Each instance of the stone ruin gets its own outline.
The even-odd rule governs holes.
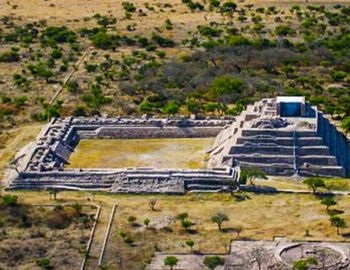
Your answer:
[[[129,168],[111,169],[113,168],[73,169],[64,167],[69,161],[69,157],[81,139],[91,139],[95,138],[106,139],[114,138],[127,139],[154,138],[169,138],[214,137],[221,131],[224,126],[232,124],[232,120],[216,119],[193,120],[189,119],[160,119],[152,118],[148,119],[140,118],[78,118],[72,117],[54,119],[45,126],[39,135],[36,142],[30,144],[19,153],[17,157],[12,163],[18,173],[9,184],[9,189],[43,189],[52,188],[78,190],[97,190],[121,193],[168,193],[181,194],[187,191],[222,191],[232,186],[231,182],[237,180],[238,172],[234,169],[227,167],[194,170],[186,169]]]
[[[320,111],[306,103],[304,97],[279,97],[271,99],[264,99],[249,106],[235,120],[219,119],[211,119],[197,120],[193,119],[129,118],[79,118],[74,117],[54,119],[42,129],[36,142],[30,144],[20,152],[12,163],[17,173],[10,182],[8,189],[33,189],[56,188],[82,190],[101,190],[120,193],[183,193],[189,191],[228,191],[239,177],[240,168],[258,167],[269,175],[294,176],[334,176],[345,177],[350,175],[350,148],[349,141]],[[116,138],[126,139],[153,138],[171,138],[216,137],[213,147],[209,151],[208,168],[195,170],[185,169],[129,168],[111,169],[107,168],[97,169],[71,169],[63,166],[69,162],[69,157],[81,139],[99,138],[103,139]]]
[[[303,97],[278,97],[276,98],[264,99],[251,105],[237,117],[234,123],[225,127],[216,138],[214,145],[210,152],[209,167],[214,168],[220,168],[224,166],[239,166],[243,168],[254,167],[262,169],[269,175],[290,176],[294,175],[307,176],[331,176],[348,177],[350,173],[350,147],[349,140],[315,107],[310,106]]]
[[[257,270],[261,269],[278,270],[291,270],[295,261],[306,260],[311,257],[316,259],[317,264],[313,265],[308,265],[308,269],[317,270],[346,270],[350,268],[349,260],[350,248],[348,243],[342,242],[299,242],[289,241],[284,238],[276,237],[273,241],[237,240],[231,241],[228,254],[208,254],[204,253],[178,254],[156,253],[149,265],[145,268],[148,270],[160,270],[164,269],[164,258],[168,256],[176,256],[179,260],[177,267],[179,269],[201,270],[206,268],[203,263],[204,258],[207,256],[219,255],[225,259],[225,264],[216,268],[218,270]],[[260,268],[257,262],[258,260],[260,264]]]

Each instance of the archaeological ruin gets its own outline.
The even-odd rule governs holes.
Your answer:
[[[257,167],[263,170],[269,175],[291,176],[295,175],[306,176],[316,175],[345,177],[350,175],[350,147],[348,139],[315,107],[308,105],[303,97],[278,97],[271,99],[264,99],[250,106],[238,116],[233,119],[177,119],[143,118],[112,118],[96,117],[90,118],[78,117],[60,118],[54,119],[43,128],[36,141],[31,143],[19,152],[11,163],[12,173],[8,189],[39,189],[54,188],[80,190],[101,190],[120,193],[170,193],[179,194],[189,191],[225,191],[238,179],[241,168]],[[96,139],[139,139],[162,138],[205,138],[216,137],[212,148],[208,150],[207,169],[187,169],[135,167],[119,168],[68,168],[64,166],[69,163],[69,158],[81,140]]]

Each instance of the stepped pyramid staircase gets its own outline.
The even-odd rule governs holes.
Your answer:
[[[253,128],[251,124],[253,121],[261,119],[277,119],[276,112],[276,105],[269,99],[270,104],[263,100],[247,107],[232,125],[226,127],[218,136],[214,144],[214,147],[210,150],[209,167],[218,167],[224,165],[233,167],[239,165],[242,169],[250,167],[254,167],[262,169],[269,175],[291,176],[297,174],[301,176],[334,176],[345,177],[345,169],[341,166],[324,141],[317,133],[317,127],[310,128],[300,127],[295,124],[290,125],[284,128]],[[316,116],[308,118],[290,118],[290,120],[300,124],[299,122],[315,124],[317,120]]]

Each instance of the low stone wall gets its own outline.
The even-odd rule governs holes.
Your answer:
[[[238,180],[238,174],[234,171],[228,169],[206,170],[172,170],[140,169],[119,169],[81,170],[71,170],[44,172],[22,172],[9,186],[10,189],[43,189],[52,188],[78,190],[98,190],[119,193],[153,193],[182,194],[189,190],[195,190],[194,183],[201,184],[196,186],[196,190],[201,190],[201,186],[206,190],[211,190],[220,191],[228,188],[230,182]]]
[[[87,132],[83,130],[78,131],[79,139],[91,139],[95,138],[108,139],[137,139],[160,138],[179,138],[210,137],[214,137],[221,131],[222,127],[145,127],[124,126],[120,127],[103,127],[99,128],[93,132],[89,131]]]

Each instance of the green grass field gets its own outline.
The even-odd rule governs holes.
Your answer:
[[[169,139],[100,139],[82,140],[77,147],[75,152],[71,155],[69,168],[110,168],[133,167],[175,168],[187,168],[194,169],[206,167],[206,152],[212,145],[214,138],[173,138]]]

